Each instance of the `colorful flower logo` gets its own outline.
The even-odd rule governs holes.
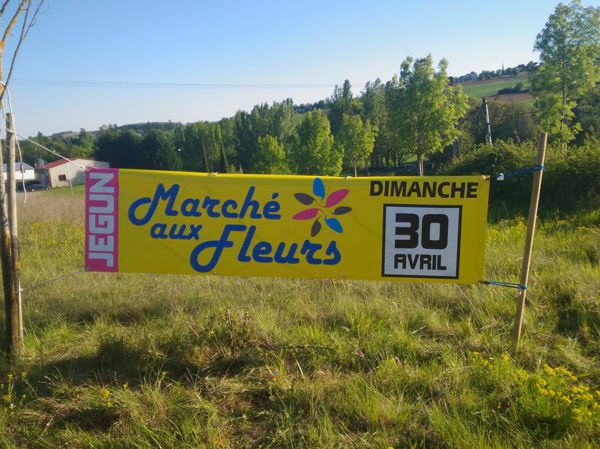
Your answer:
[[[349,189],[341,189],[333,192],[326,196],[326,190],[323,181],[317,177],[313,183],[313,192],[314,196],[306,193],[294,193],[295,198],[301,203],[308,206],[313,206],[301,211],[293,216],[293,220],[310,220],[314,219],[311,229],[311,236],[313,237],[319,234],[322,228],[322,219],[331,230],[339,233],[343,233],[343,228],[339,220],[333,216],[344,215],[353,209],[346,206],[337,206],[349,193]]]

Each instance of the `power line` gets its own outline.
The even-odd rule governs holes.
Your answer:
[[[26,87],[57,87],[80,88],[120,88],[143,89],[268,89],[291,88],[333,88],[340,83],[192,83],[158,82],[118,81],[65,80],[39,79],[13,79],[13,84]]]

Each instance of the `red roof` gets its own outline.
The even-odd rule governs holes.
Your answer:
[[[41,168],[45,169],[49,169],[52,168],[68,163],[69,161],[62,159],[61,159],[48,163],[47,163]],[[92,162],[97,162],[93,160],[77,158],[72,160],[82,160]]]
[[[43,166],[44,169],[48,169],[56,167],[64,164],[68,162],[67,161],[63,159],[59,159],[59,160],[53,162],[47,163]]]

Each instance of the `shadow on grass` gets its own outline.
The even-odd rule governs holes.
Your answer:
[[[99,347],[95,354],[88,356],[67,357],[44,364],[31,367],[28,377],[40,395],[48,394],[52,378],[76,386],[95,384],[101,385],[120,384],[138,385],[145,380],[157,377],[164,371],[168,372],[170,377],[177,379],[199,371],[199,367],[176,358],[156,360],[149,356],[148,352],[138,348],[128,347],[123,340],[106,340],[101,342]]]
[[[50,395],[52,379],[74,386],[128,384],[133,388],[143,383],[157,379],[164,373],[170,379],[184,383],[197,382],[207,376],[227,377],[241,374],[247,370],[263,363],[262,356],[258,351],[244,350],[228,356],[219,356],[205,364],[195,363],[186,359],[185,351],[170,354],[166,357],[154,358],[148,351],[128,346],[122,339],[102,341],[95,355],[68,357],[32,367],[28,374],[29,380],[40,396]]]
[[[93,324],[97,322],[101,319],[105,319],[114,324],[125,325],[139,324],[159,318],[164,317],[165,313],[165,309],[164,304],[158,302],[152,305],[129,307],[126,305],[120,305],[118,309],[108,304],[104,307],[75,311],[65,310],[65,319],[68,323],[81,324]]]
[[[65,428],[74,426],[80,430],[87,431],[94,431],[107,432],[120,418],[117,410],[104,407],[96,407],[79,410],[74,410],[63,416],[53,423],[53,427]]]
[[[166,386],[176,382],[185,388],[201,389],[204,394],[210,395],[211,384],[215,379],[239,376],[242,383],[248,382],[253,387],[245,388],[234,402],[241,400],[261,410],[269,405],[269,391],[267,385],[255,381],[251,374],[254,367],[266,362],[261,350],[243,349],[226,356],[216,353],[209,361],[194,363],[186,346],[180,352],[154,358],[150,351],[130,345],[121,338],[101,341],[94,354],[86,356],[69,356],[30,367],[26,377],[18,377],[18,394],[26,393],[35,399],[33,410],[41,404],[47,425],[59,429],[75,428],[87,432],[107,432],[124,417],[122,409],[90,401],[90,397],[98,397],[103,388],[122,388],[125,383],[131,391],[147,389],[158,390],[163,397],[168,397]],[[240,414],[246,413],[240,407]]]

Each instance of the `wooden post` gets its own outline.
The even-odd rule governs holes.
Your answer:
[[[543,173],[542,169],[534,172],[532,193],[530,203],[528,222],[526,240],[520,276],[520,286],[527,286],[534,238],[538,207],[541,187]],[[521,289],[519,295],[513,327],[513,338],[514,350],[518,351],[524,316],[524,312],[527,293],[527,289]],[[538,140],[537,165],[544,165],[547,140],[547,133],[540,133]]]
[[[493,146],[492,141],[491,128],[489,116],[489,111],[488,107],[487,98],[483,97],[482,101],[483,103],[483,107],[484,117],[486,125],[486,140],[488,145]]]
[[[13,280],[10,270],[11,250],[9,226],[8,223],[6,193],[6,184],[5,171],[3,167],[4,162],[3,149],[0,142],[0,167],[2,167],[0,171],[0,259],[2,267],[2,275],[5,304],[5,345],[4,350],[8,353],[12,352],[13,343],[12,336],[13,335],[11,318],[14,301],[12,295],[13,290],[12,285]]]
[[[16,136],[14,132],[12,114],[8,113],[6,122],[8,151],[7,170],[8,189],[7,196],[8,201],[7,204],[10,250],[9,271],[9,276],[10,280],[9,284],[10,314],[9,316],[11,333],[10,338],[10,349],[13,355],[18,355],[22,352],[23,344],[22,305],[21,299],[19,245],[18,243],[17,220],[16,183]]]

